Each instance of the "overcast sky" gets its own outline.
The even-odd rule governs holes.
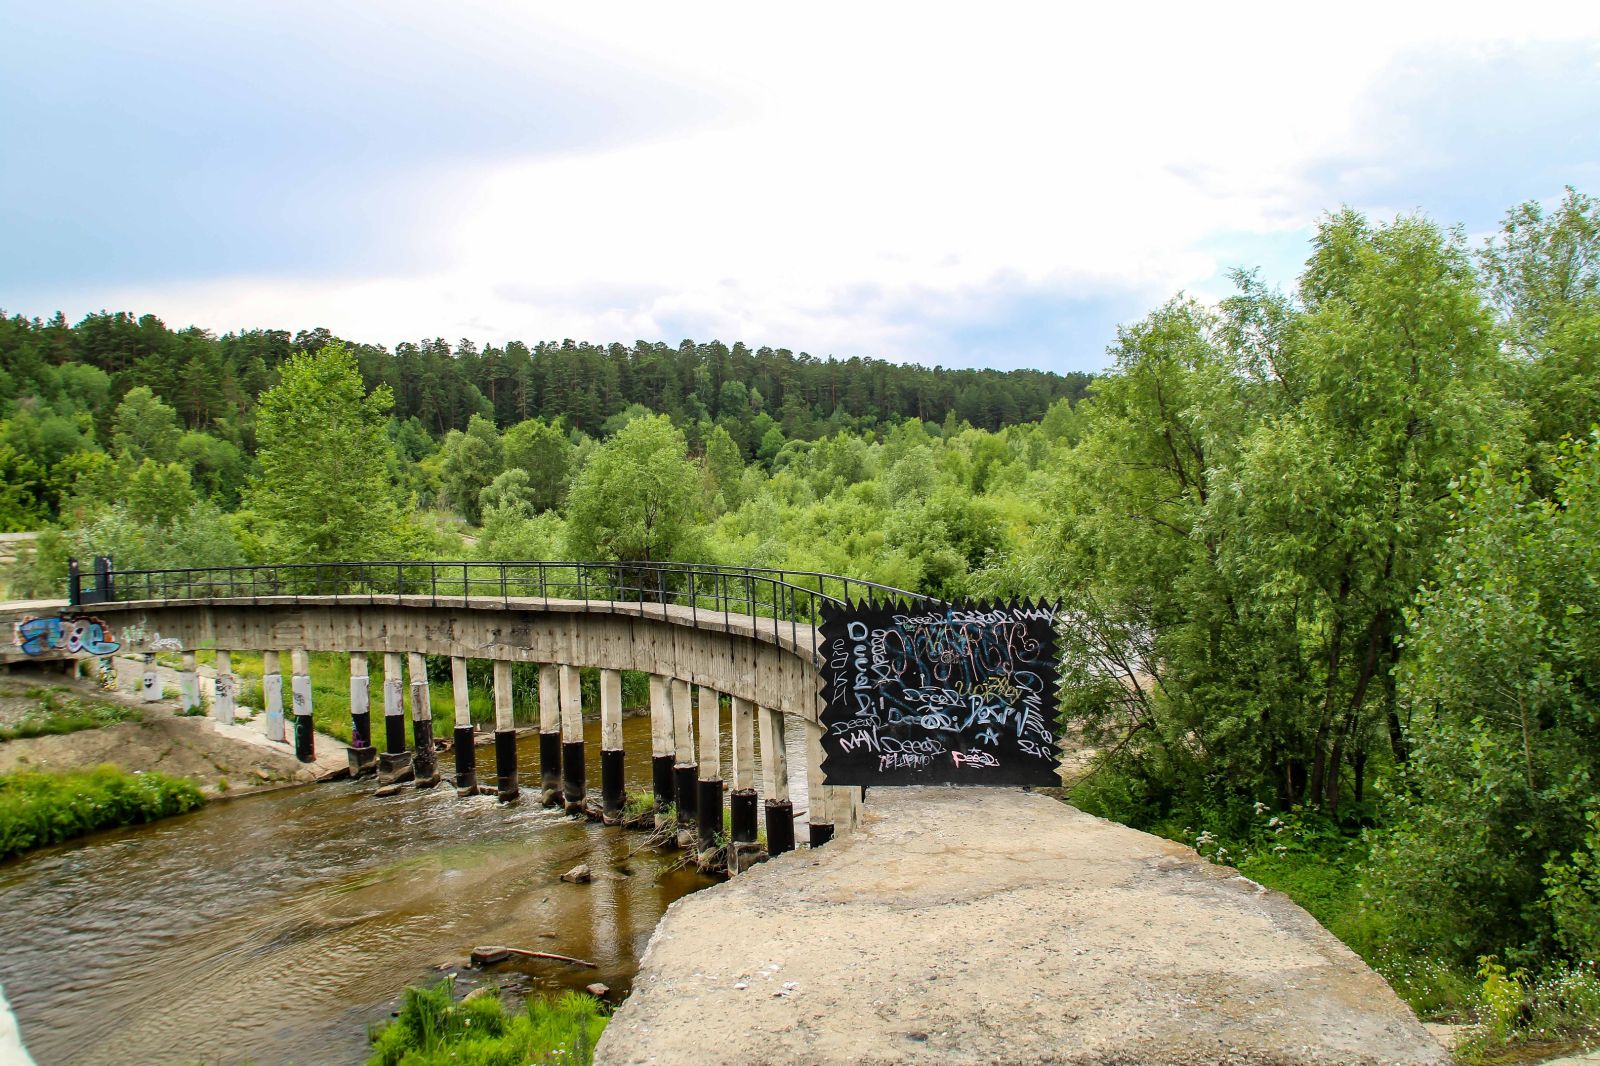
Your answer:
[[[0,309],[29,316],[122,309],[213,329],[326,327],[349,338],[391,345],[406,339],[721,340],[943,365],[1100,369],[1116,329],[1181,290],[1215,299],[1233,266],[1257,267],[1280,285],[1296,275],[1318,215],[1347,203],[1378,216],[1417,210],[1481,236],[1520,200],[1555,200],[1566,183],[1600,194],[1600,4],[1284,5],[731,4],[362,3],[0,0]]]

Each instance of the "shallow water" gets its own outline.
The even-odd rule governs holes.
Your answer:
[[[310,786],[222,802],[152,825],[104,833],[0,865],[0,979],[38,1063],[335,1063],[364,1061],[368,1025],[387,1020],[403,987],[462,968],[473,945],[503,943],[593,960],[598,970],[536,960],[462,973],[462,984],[488,979],[517,990],[580,988],[596,980],[611,986],[613,1002],[627,992],[653,927],[671,901],[713,882],[681,867],[682,852],[648,850],[645,835],[547,812],[537,804],[537,737],[523,737],[518,747],[523,801],[503,806],[490,797],[458,799],[447,786],[378,801],[371,780]],[[649,792],[650,739],[647,716],[624,720],[629,790]],[[803,743],[792,729],[789,756],[796,811],[805,809]],[[586,886],[561,883],[558,876],[581,862],[590,864],[595,880]],[[598,729],[589,724],[590,790],[597,791]],[[492,780],[493,748],[479,748],[480,779]]]

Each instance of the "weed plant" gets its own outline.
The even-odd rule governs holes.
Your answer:
[[[598,999],[571,991],[558,996],[529,998],[525,1012],[508,1011],[497,996],[484,996],[455,1003],[452,982],[448,980],[434,986],[407,988],[398,1017],[372,1034],[371,1066],[526,1066],[530,1064],[558,1063],[582,1066],[592,1063],[594,1047],[608,1020]]]

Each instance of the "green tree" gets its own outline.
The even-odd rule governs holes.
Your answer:
[[[127,456],[136,463],[148,458],[162,464],[178,460],[178,446],[181,435],[176,411],[154,394],[150,388],[141,385],[130,389],[116,409],[113,424],[112,449],[120,456]]]
[[[382,559],[401,551],[406,528],[388,471],[390,445],[385,429],[392,398],[387,386],[365,391],[355,357],[341,342],[332,342],[314,353],[296,353],[282,368],[280,382],[261,397],[257,419],[259,472],[248,489],[247,503],[259,525],[263,551],[279,562]]]
[[[1544,474],[1554,488],[1549,499],[1535,496],[1529,474],[1504,461],[1486,460],[1462,483],[1455,531],[1444,549],[1439,582],[1421,596],[1415,608],[1401,695],[1417,746],[1406,790],[1397,795],[1392,829],[1380,838],[1368,873],[1374,912],[1385,916],[1392,935],[1430,950],[1442,945],[1463,965],[1510,948],[1513,962],[1531,963],[1557,953],[1579,963],[1600,953],[1600,881],[1596,881],[1600,782],[1600,593],[1594,562],[1600,555],[1600,436],[1563,445]]]
[[[701,481],[695,465],[688,460],[686,439],[665,415],[633,420],[609,440],[600,445],[574,481],[569,504],[567,542],[573,558],[609,561],[664,561],[687,558],[695,553]]]
[[[741,501],[742,482],[744,463],[738,446],[726,430],[720,425],[713,429],[707,439],[705,455],[706,493],[709,500],[715,500],[719,495],[723,502],[723,509],[736,509]]]
[[[188,471],[177,463],[159,463],[146,457],[129,477],[123,495],[129,516],[136,522],[161,530],[169,528],[194,507],[196,500]]]
[[[475,414],[470,417],[466,432],[452,430],[447,436],[441,449],[443,457],[441,472],[442,485],[448,504],[475,526],[481,522],[480,495],[503,469],[503,456],[501,440],[492,422],[480,415]]]
[[[529,419],[510,427],[503,436],[504,462],[507,470],[518,469],[527,474],[527,501],[535,513],[559,508],[564,504],[570,487],[574,466],[575,448],[558,423],[550,423],[540,419]]]

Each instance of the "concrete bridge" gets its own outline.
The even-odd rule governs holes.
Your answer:
[[[424,788],[437,784],[426,656],[449,656],[455,707],[454,786],[518,796],[511,664],[539,664],[540,799],[614,823],[623,819],[621,670],[649,674],[655,809],[673,808],[703,854],[722,832],[725,783],[732,785],[731,869],[757,853],[756,767],[763,775],[770,862],[672,905],[653,936],[633,992],[604,1033],[596,1060],[614,1063],[1400,1063],[1441,1066],[1447,1056],[1381,979],[1290,900],[1170,842],[1087,816],[1055,800],[1014,789],[876,788],[867,808],[858,789],[826,785],[821,768],[819,616],[828,602],[920,599],[908,592],[825,575],[720,567],[594,564],[356,563],[286,567],[75,574],[70,605],[30,628],[36,653],[180,652],[185,700],[196,697],[196,651],[217,652],[217,716],[232,714],[231,652],[262,652],[266,709],[285,730],[282,670],[289,663],[292,727],[302,759],[311,756],[310,652],[350,655],[353,769]],[[493,660],[496,764],[493,783],[479,782],[468,710],[466,662]],[[808,737],[809,844],[822,850],[795,849],[784,737],[795,728]],[[600,802],[589,800],[578,670],[600,671]],[[381,736],[372,732],[368,667],[371,655],[385,656]],[[720,761],[721,699],[731,703],[732,764],[726,778]],[[405,750],[405,676],[415,744]]]
[[[730,793],[732,854],[753,849],[757,840],[756,773],[762,774],[769,851],[777,855],[795,846],[785,741],[793,728],[805,731],[809,782],[822,782],[818,626],[824,604],[868,599],[923,600],[911,592],[825,574],[678,564],[383,562],[119,572],[100,559],[91,574],[73,568],[68,605],[56,619],[33,621],[34,654],[142,653],[147,657],[147,687],[155,689],[154,655],[179,652],[183,700],[198,705],[197,651],[216,652],[214,714],[230,722],[237,688],[230,661],[234,652],[261,652],[268,735],[291,733],[302,762],[314,758],[309,653],[336,652],[350,655],[352,727],[351,770],[377,773],[380,783],[433,787],[443,778],[435,753],[426,656],[449,657],[455,710],[454,787],[466,794],[492,790],[507,801],[519,795],[511,665],[520,661],[539,664],[540,798],[617,823],[624,807],[621,671],[649,674],[654,798],[658,812],[672,807],[680,825],[694,824],[702,852],[723,832],[724,794]],[[466,683],[469,658],[494,662],[495,771],[492,785],[479,777]],[[820,844],[860,822],[861,789],[823,786],[809,789],[809,843]],[[600,672],[600,803],[590,798],[579,683],[582,668]],[[383,654],[382,731],[374,733],[368,664]],[[723,697],[731,706],[732,764],[725,776],[720,756]],[[289,700],[285,703],[283,673],[287,663]],[[413,743],[405,744],[408,709]]]

